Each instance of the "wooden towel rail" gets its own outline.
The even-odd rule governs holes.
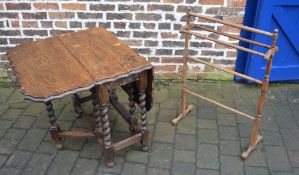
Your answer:
[[[180,99],[180,107],[178,116],[172,120],[172,125],[177,125],[179,121],[185,117],[194,107],[193,105],[187,105],[187,96],[188,94],[209,102],[215,105],[235,113],[241,116],[245,117],[254,121],[254,123],[248,148],[246,151],[241,154],[242,159],[246,159],[257,144],[262,138],[262,137],[259,133],[260,122],[266,93],[269,83],[269,76],[272,64],[272,59],[277,51],[278,51],[278,47],[276,46],[276,42],[278,38],[278,31],[276,28],[273,33],[268,32],[250,27],[225,21],[218,19],[194,13],[189,9],[186,14],[187,18],[186,25],[181,28],[179,32],[185,33],[185,39],[183,57],[184,61],[182,71],[182,83]],[[189,60],[195,61],[220,70],[234,75],[251,81],[261,85],[261,95],[260,95],[256,114],[254,117],[249,115],[230,107],[213,100],[194,92],[188,90],[187,85],[187,76],[188,68],[187,64]],[[260,80],[254,78],[231,70],[220,67],[212,63],[207,62],[200,59],[189,56],[189,40],[191,35],[204,39],[208,40],[231,47],[240,50],[247,52],[251,54],[255,54],[263,57],[267,62],[264,79]],[[206,20],[215,22],[233,27],[240,29],[245,30],[272,37],[272,41],[271,45],[269,45],[248,39],[228,34],[195,24],[191,23],[190,20],[191,16],[198,17]],[[199,29],[210,32],[225,36],[252,44],[253,44],[269,49],[266,54],[250,49],[213,38],[195,32],[189,31],[194,29]]]
[[[269,45],[254,41],[244,38],[229,34],[215,30],[211,29],[207,27],[202,26],[200,25],[192,24],[191,28],[192,27],[193,28],[197,28],[207,31],[214,33],[216,33],[220,35],[226,36],[230,38],[236,39],[237,40],[242,41],[253,44],[263,47],[267,48],[271,48],[271,46]]]
[[[224,45],[244,51],[250,53],[255,54],[259,56],[265,57],[265,54],[249,49],[248,49],[244,47],[229,43],[227,43],[227,42],[212,38],[198,33],[192,32],[186,30],[182,30],[181,32],[193,35],[198,37],[201,38],[216,42],[217,43]]]
[[[260,84],[264,83],[261,81],[246,75],[233,71],[229,69],[227,69],[217,66],[214,64],[195,58],[191,57],[187,57],[190,59],[201,63],[209,66],[223,71],[237,76],[243,78],[254,82]]]

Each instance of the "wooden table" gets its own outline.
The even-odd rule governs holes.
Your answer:
[[[148,132],[147,125],[147,111],[151,109],[153,93],[153,68],[150,63],[140,56],[118,39],[111,33],[102,28],[95,28],[74,33],[69,33],[54,37],[30,43],[23,44],[9,50],[8,55],[9,60],[17,78],[23,93],[26,99],[38,102],[45,102],[50,124],[50,131],[51,137],[58,149],[62,149],[61,141],[63,137],[96,137],[99,143],[103,145],[106,161],[106,165],[110,167],[114,166],[114,152],[141,141],[142,150],[147,151]],[[94,122],[89,122],[92,127],[92,131],[62,131],[58,125],[51,100],[60,98],[73,93],[74,101],[74,109],[78,117],[82,117],[87,118],[82,109],[81,104],[88,101],[92,101],[94,117]],[[109,124],[108,109],[109,104],[115,107],[128,124],[131,132],[132,136],[117,143],[113,144],[111,140]],[[118,100],[115,88],[120,87],[126,91],[129,97],[129,111],[126,110]],[[139,126],[135,114],[135,103],[139,105],[141,113],[141,126]],[[91,94],[85,97],[80,97],[77,93],[84,90],[90,90]]]

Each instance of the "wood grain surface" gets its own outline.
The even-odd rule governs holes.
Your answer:
[[[95,28],[73,33],[67,33],[59,36],[20,45],[9,50],[8,57],[17,77],[25,97],[34,101],[44,101],[61,97],[70,93],[79,91],[80,89],[89,88],[97,84],[101,84],[104,82],[114,81],[118,79],[134,73],[138,73],[152,67],[144,58],[140,56],[112,34],[103,28]]]

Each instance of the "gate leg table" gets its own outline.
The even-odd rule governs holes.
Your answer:
[[[147,111],[151,110],[153,95],[153,69],[152,65],[119,40],[111,33],[102,28],[94,28],[87,30],[73,33],[69,33],[46,39],[24,44],[11,49],[8,53],[8,58],[17,78],[25,98],[33,101],[45,103],[50,125],[49,131],[52,140],[58,149],[63,149],[62,143],[62,139],[66,137],[75,137],[82,138],[95,137],[99,143],[103,146],[106,163],[108,167],[114,166],[114,158],[115,152],[134,144],[140,142],[143,151],[147,151],[148,136],[147,121]],[[70,130],[64,131],[59,127],[51,100],[62,98],[73,93],[73,104],[76,117],[85,119],[91,129],[90,131]],[[132,136],[116,143],[112,142],[109,124],[108,107],[111,104],[120,114],[128,124]],[[118,100],[116,89],[120,87],[128,94],[129,106],[129,112]],[[85,114],[81,104],[90,101],[93,106],[93,116],[89,116]],[[141,110],[140,118],[140,124],[139,126],[135,112],[137,104]],[[88,96],[80,97],[79,92],[84,90],[88,90],[92,93]]]

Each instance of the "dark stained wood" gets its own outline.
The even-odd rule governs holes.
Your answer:
[[[59,36],[25,44],[18,46],[8,51],[8,57],[17,76],[26,99],[27,98],[36,101],[45,101],[61,97],[68,94],[77,92],[84,89],[88,89],[95,85],[114,81],[114,80],[126,77],[132,74],[140,72],[144,69],[150,69],[152,66],[144,58],[140,56],[112,34],[103,28],[95,28],[87,30],[73,33],[69,33]]]
[[[147,128],[147,111],[151,108],[153,97],[153,73],[152,66],[142,57],[137,54],[109,32],[102,28],[97,28],[75,33],[70,33],[55,37],[23,45],[10,50],[9,55],[11,63],[21,84],[25,97],[34,101],[44,101],[48,112],[49,121],[51,125],[50,129],[51,137],[57,148],[62,149],[61,139],[65,137],[71,137],[82,138],[95,137],[100,144],[104,146],[105,162],[108,167],[112,167],[114,164],[115,151],[122,149],[135,143],[140,141],[142,146],[142,151],[147,151],[148,138],[149,132]],[[86,123],[93,130],[87,131],[73,130],[65,131],[61,131],[56,121],[53,106],[50,100],[62,97],[68,94],[73,94],[74,109],[77,116],[84,118]],[[108,109],[109,101],[129,124],[129,128],[133,136],[114,144],[112,143],[109,122]],[[115,89],[120,86],[125,87],[130,84],[130,111],[128,112],[118,100]],[[82,104],[88,101],[92,101],[93,109],[93,117],[85,115]],[[135,103],[138,103],[141,111],[141,126],[139,126],[135,114]],[[91,95],[80,98],[77,92],[90,89]]]

